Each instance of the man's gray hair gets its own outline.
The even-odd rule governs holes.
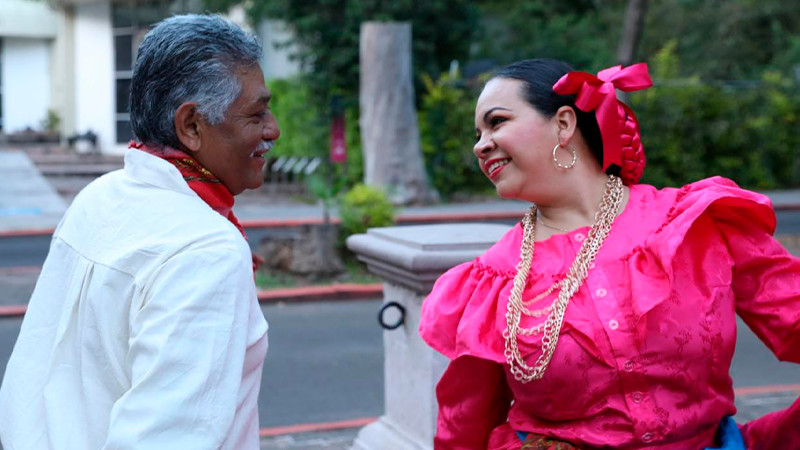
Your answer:
[[[236,25],[216,15],[191,15],[172,16],[160,22],[147,34],[139,47],[137,59],[133,71],[130,94],[130,117],[133,131],[137,139],[144,144],[158,148],[169,147],[182,148],[175,130],[174,118],[177,107],[186,102],[195,102],[198,106],[198,111],[212,125],[223,122],[226,112],[242,90],[237,75],[238,70],[258,65],[262,52],[261,44],[256,37],[246,32]]]

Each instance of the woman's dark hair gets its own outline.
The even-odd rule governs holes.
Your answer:
[[[494,74],[492,78],[503,78],[519,80],[523,83],[523,98],[535,109],[546,117],[553,117],[559,108],[563,106],[571,106],[577,115],[577,126],[593,154],[601,165],[603,161],[603,150],[602,137],[599,129],[594,111],[586,112],[582,111],[575,106],[575,95],[559,95],[554,92],[553,87],[562,76],[574,70],[571,66],[561,61],[549,59],[530,59],[516,62],[501,69]],[[612,166],[607,172],[617,174],[620,169],[616,166]]]

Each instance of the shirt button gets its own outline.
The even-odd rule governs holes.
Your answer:
[[[593,261],[589,263],[588,266],[589,269],[593,269],[595,268],[595,264]]]
[[[646,443],[648,443],[652,441],[654,437],[653,433],[647,432],[641,436],[642,441]]]
[[[626,372],[631,372],[633,369],[635,364],[632,360],[628,360],[624,363],[623,368]]]
[[[596,290],[596,296],[600,298],[602,298],[606,296],[607,294],[607,290],[603,288],[600,288]]]
[[[585,240],[585,235],[582,233],[576,233],[574,237],[575,240],[579,242],[581,242]]]
[[[631,396],[633,402],[638,404],[639,403],[643,400],[644,394],[640,392],[633,392]]]
[[[619,328],[619,324],[617,320],[613,319],[611,319],[608,323],[609,328],[613,330],[617,330]]]

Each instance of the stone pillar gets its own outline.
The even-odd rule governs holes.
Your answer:
[[[446,224],[393,227],[370,229],[366,234],[354,235],[347,239],[347,245],[367,266],[369,271],[382,277],[384,281],[384,302],[395,301],[405,308],[405,320],[401,327],[383,332],[384,348],[385,413],[378,421],[363,428],[356,438],[353,448],[359,450],[391,450],[433,449],[437,409],[435,387],[448,362],[446,358],[429,348],[419,337],[418,330],[422,302],[438,277],[448,269],[458,264],[475,258],[500,238],[510,227],[506,225],[492,224]]]
[[[420,141],[413,83],[412,44],[411,23],[376,22],[365,22],[360,26],[360,125],[363,148],[364,178],[367,185],[380,187],[386,190],[393,204],[426,203],[437,198],[427,182]]]

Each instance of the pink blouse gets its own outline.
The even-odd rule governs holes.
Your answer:
[[[772,238],[776,221],[768,197],[738,188],[732,181],[717,176],[677,189],[659,189],[646,185],[631,186],[629,204],[617,219],[582,287],[569,302],[555,353],[543,378],[523,385],[512,378],[503,354],[506,306],[519,256],[522,230],[519,224],[479,258],[455,267],[440,277],[423,305],[420,332],[425,342],[452,360],[437,387],[439,412],[435,445],[437,449],[520,448],[515,430],[551,436],[582,447],[698,449],[714,445],[714,435],[722,417],[736,414],[730,368],[735,346],[737,313],[780,360],[800,362],[800,263]],[[532,268],[522,299],[531,299],[565,274],[589,231],[586,227],[536,243]],[[748,448],[800,448],[800,401],[789,408],[741,426]],[[541,355],[540,336],[519,336],[519,349],[530,365]],[[522,315],[521,327],[532,327],[545,319]],[[556,292],[544,300],[552,302]]]

